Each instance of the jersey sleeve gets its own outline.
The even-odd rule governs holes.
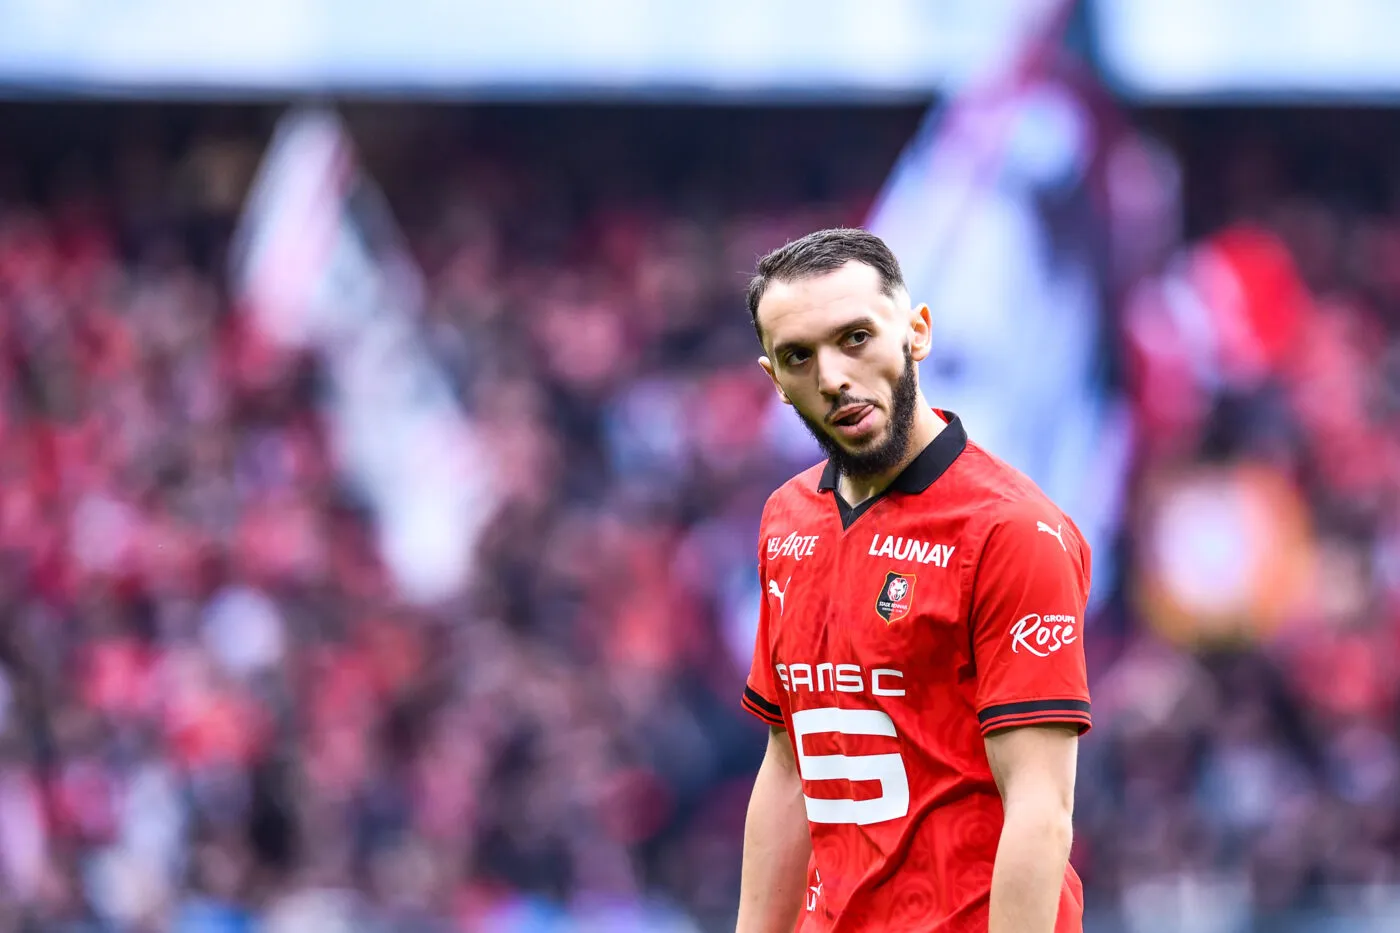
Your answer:
[[[1090,550],[1073,524],[1050,506],[1021,504],[994,520],[976,568],[971,615],[974,657],[977,674],[976,704],[982,734],[1011,727],[1041,724],[1070,724],[1085,733],[1092,725],[1082,631],[1089,590],[1091,566]]]
[[[759,570],[759,580],[761,591],[759,616],[752,662],[741,702],[743,708],[770,726],[784,727],[783,713],[779,701],[779,691],[772,662],[771,637],[771,615],[767,591],[766,567],[760,557]]]

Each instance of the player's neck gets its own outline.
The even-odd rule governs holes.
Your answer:
[[[947,425],[929,406],[921,397],[916,407],[914,423],[910,432],[908,447],[904,457],[894,467],[880,474],[853,478],[842,475],[838,478],[837,491],[848,505],[853,507],[883,492],[894,480],[938,435]]]

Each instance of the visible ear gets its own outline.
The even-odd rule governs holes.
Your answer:
[[[775,390],[783,403],[789,405],[793,405],[790,399],[782,388],[776,376],[770,359],[766,355],[758,358],[758,362],[760,366],[768,376],[772,382]]]
[[[931,351],[932,334],[930,310],[926,304],[922,304],[910,312],[910,352],[914,361],[919,362],[928,357]]]

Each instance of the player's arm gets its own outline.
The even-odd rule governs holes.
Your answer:
[[[1003,801],[1004,821],[994,866],[990,903],[990,933],[1053,933],[1061,903],[1069,854],[1078,736],[1092,725],[1082,638],[1090,575],[1089,550],[1072,524],[1040,503],[1014,503],[995,516],[979,557],[974,588],[972,619],[977,680],[977,709],[989,763]]]
[[[754,785],[746,819],[739,912],[736,933],[792,933],[803,904],[811,845],[810,835],[797,765],[785,730],[775,726],[770,728],[767,750]]]
[[[1001,730],[986,737],[985,743],[992,772],[1003,800],[1004,822],[996,855],[991,888],[989,933],[1051,933],[1054,929],[1072,838],[1072,817],[1079,727],[1070,725],[1039,725]]]

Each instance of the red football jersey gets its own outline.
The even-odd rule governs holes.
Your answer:
[[[743,706],[766,723],[786,729],[799,765],[814,847],[802,933],[986,933],[994,861],[1003,821],[1002,803],[987,760],[983,736],[996,729],[1039,723],[1067,723],[1086,731],[1091,721],[1081,630],[1090,582],[1090,551],[1075,525],[1024,475],[970,442],[958,417],[939,411],[947,426],[883,494],[852,510],[839,498],[833,467],[819,465],[792,479],[771,496],[762,515],[759,574],[765,595]],[[1065,869],[1056,933],[1077,933],[1082,927],[1082,886],[1072,868]]]

